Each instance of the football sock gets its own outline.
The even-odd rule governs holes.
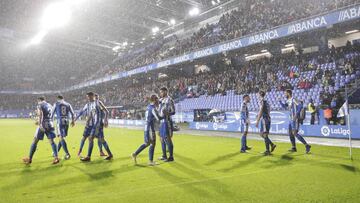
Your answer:
[[[307,145],[307,143],[303,137],[301,135],[297,134],[296,136],[298,140],[304,144],[305,145]]]
[[[152,161],[153,161],[154,151],[155,147],[152,143],[149,147],[149,160]]]
[[[69,154],[69,151],[68,150],[66,141],[63,139],[61,141],[61,145],[62,145],[65,153],[68,154]]]
[[[112,154],[108,145],[106,141],[105,140],[102,144],[107,152],[109,156],[112,156]]]
[[[59,152],[62,146],[61,141],[59,141],[57,149],[58,151]]]
[[[103,150],[102,149],[103,143],[101,142],[102,141],[98,139],[97,143],[99,148],[99,151],[102,152]]]
[[[53,142],[51,142],[52,152],[53,150],[54,157],[58,157],[58,152],[57,154],[58,150],[57,152],[57,147],[55,143]]]
[[[92,152],[93,148],[94,141],[93,143],[93,141],[89,141],[89,145],[87,157],[91,157]]]
[[[29,158],[32,159],[33,156],[36,150],[37,146],[37,144],[33,143],[30,148]]]
[[[143,144],[136,150],[135,155],[137,155],[143,151],[147,146],[146,144]]]

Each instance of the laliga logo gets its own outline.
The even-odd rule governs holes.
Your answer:
[[[330,128],[328,126],[325,126],[321,127],[321,132],[323,136],[329,136],[330,134]]]
[[[213,125],[213,129],[216,130],[218,129],[217,123],[214,123]]]
[[[196,129],[200,129],[200,123],[197,122],[196,125]]]
[[[216,130],[220,129],[225,130],[228,128],[228,125],[219,123],[213,123],[213,129]]]

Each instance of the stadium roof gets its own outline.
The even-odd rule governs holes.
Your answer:
[[[138,43],[144,38],[149,38],[152,34],[152,29],[158,27],[160,31],[169,27],[173,22],[178,23],[189,17],[189,11],[192,8],[199,8],[203,11],[214,6],[211,1],[205,0],[113,0],[71,0],[74,1],[79,1],[77,7],[72,14],[72,19],[68,26],[51,33],[51,37],[58,37],[62,40],[67,40],[73,43],[78,43],[91,45],[95,46],[101,50],[104,49],[108,50],[124,42],[133,43]],[[38,30],[39,19],[43,11],[51,2],[43,0],[5,0],[0,2],[0,27],[8,28],[20,33],[35,34]],[[227,0],[222,0],[221,3],[227,2]]]

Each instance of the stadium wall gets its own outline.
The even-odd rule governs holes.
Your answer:
[[[204,122],[193,122],[193,112],[182,112],[174,116],[174,122],[189,122],[189,128],[195,130],[216,131],[239,132],[241,128],[239,120],[239,112],[226,112],[226,119],[224,123]],[[310,125],[310,116],[309,113],[301,126],[299,133],[305,136],[325,137],[332,138],[348,138],[350,132],[346,125],[327,125],[324,119],[318,119],[315,125]],[[273,134],[277,134],[288,135],[288,112],[282,111],[271,111],[272,123],[270,132]],[[360,139],[360,110],[350,110],[351,118],[351,135],[353,139]],[[142,127],[145,125],[145,121],[140,120],[109,119],[109,124],[127,127],[135,126]],[[256,112],[250,112],[250,121],[249,132],[255,133],[259,133],[259,129],[255,127]],[[323,118],[322,111],[319,111],[319,118]]]

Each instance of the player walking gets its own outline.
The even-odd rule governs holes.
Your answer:
[[[157,108],[159,103],[158,98],[155,94],[150,97],[150,103],[147,107],[147,109],[145,115],[146,121],[144,133],[144,144],[143,144],[131,155],[135,163],[136,164],[137,164],[137,160],[136,159],[138,154],[142,152],[145,148],[149,146],[149,165],[152,166],[156,165],[156,162],[153,161],[154,151],[156,143],[156,141],[155,122],[160,120],[161,119],[156,108]]]
[[[276,145],[272,143],[268,136],[270,131],[271,123],[270,110],[270,106],[266,100],[265,99],[265,92],[263,91],[259,91],[258,95],[260,102],[260,108],[256,121],[256,127],[258,127],[260,122],[260,133],[261,137],[263,137],[265,142],[266,150],[263,154],[266,156],[269,155],[275,150],[276,146]]]
[[[241,107],[240,118],[240,124],[241,130],[240,128],[241,133],[243,133],[241,140],[241,148],[240,152],[245,154],[246,150],[250,150],[251,148],[247,146],[247,138],[248,130],[250,122],[249,117],[249,112],[247,104],[250,102],[250,98],[249,95],[244,95],[243,98],[243,102]]]
[[[286,90],[285,91],[285,95],[287,99],[286,104],[281,101],[280,102],[281,106],[288,109],[290,113],[289,116],[289,126],[288,130],[289,136],[292,146],[292,148],[288,151],[293,152],[297,152],[295,136],[301,142],[305,145],[305,147],[306,153],[310,153],[311,146],[307,143],[303,137],[298,133],[299,129],[299,124],[300,126],[299,119],[300,113],[303,107],[299,103],[292,95],[292,90],[288,89]]]
[[[31,145],[29,156],[30,157],[23,158],[23,162],[26,164],[30,164],[32,163],[32,159],[37,147],[39,140],[43,140],[45,133],[50,143],[53,153],[54,158],[53,163],[54,164],[58,164],[59,162],[58,154],[56,145],[54,141],[55,135],[51,112],[52,112],[52,108],[51,104],[50,104],[45,101],[45,97],[39,97],[37,101],[38,101],[38,105],[37,109],[39,116],[38,121],[35,123],[39,126],[38,127],[36,131],[35,136]]]
[[[166,87],[162,87],[161,89],[160,87],[160,98],[161,96],[159,111],[160,116],[163,118],[160,122],[160,127],[159,131],[163,156],[159,159],[166,162],[170,162],[174,161],[173,152],[173,148],[174,148],[172,140],[173,132],[173,125],[172,121],[171,116],[175,114],[175,108],[173,100],[168,96],[168,90]],[[169,152],[169,156],[167,159],[166,146],[168,147]]]
[[[88,102],[84,107],[79,115],[76,117],[75,121],[80,117],[83,112],[87,112],[87,119],[83,135],[83,137],[88,138],[89,142],[88,153],[86,157],[81,158],[81,161],[87,162],[91,160],[91,156],[93,148],[93,144],[94,138],[97,138],[101,140],[102,144],[109,155],[104,159],[106,160],[110,160],[114,157],[113,156],[106,141],[104,140],[101,123],[101,119],[105,119],[103,121],[104,127],[108,127],[107,115],[108,115],[106,110],[102,103],[96,101],[95,97],[95,93],[91,92],[87,93]],[[104,118],[102,118],[102,115],[104,115]]]
[[[72,126],[74,124],[75,114],[72,107],[68,102],[64,101],[64,99],[62,95],[58,95],[60,96],[57,96],[57,101],[54,105],[54,107],[52,113],[52,119],[53,121],[55,114],[57,123],[56,128],[56,134],[59,138],[58,149],[57,147],[58,152],[60,151],[61,147],[63,147],[65,154],[64,160],[65,158],[66,160],[70,158],[70,154],[68,150],[66,140],[65,142],[65,137],[66,137],[68,133],[69,123],[69,117],[71,114],[72,123],[71,121]]]

